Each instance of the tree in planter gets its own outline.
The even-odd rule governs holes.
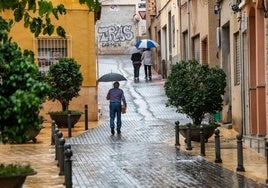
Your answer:
[[[34,62],[33,54],[31,52],[27,51],[22,52],[16,43],[12,42],[8,37],[8,31],[10,27],[10,23],[8,23],[4,20],[0,18],[2,35],[0,35],[0,101],[0,140],[5,143],[7,142],[24,143],[29,139],[29,132],[33,130],[40,131],[42,122],[42,118],[39,114],[41,108],[41,104],[45,101],[46,96],[49,91],[49,85],[42,81],[42,76]]]
[[[172,68],[171,73],[168,77],[164,87],[168,98],[167,106],[172,106],[176,108],[178,112],[184,113],[192,119],[194,125],[201,125],[201,123],[207,113],[212,114],[222,110],[222,101],[223,103],[222,95],[224,94],[226,85],[226,76],[223,70],[218,67],[210,67],[206,64],[202,65],[195,60],[191,60],[187,61],[182,61],[176,64]]]
[[[49,112],[52,119],[56,121],[57,125],[61,127],[67,127],[67,122],[66,117],[69,111],[69,106],[70,102],[74,97],[78,97],[79,95],[80,88],[82,84],[83,79],[82,75],[80,71],[80,65],[72,58],[61,58],[58,63],[56,63],[50,66],[47,77],[48,82],[51,86],[52,89],[48,95],[48,99],[53,101],[57,100],[61,103],[62,111],[58,112]],[[72,111],[72,115],[78,115],[77,120],[72,120],[72,126],[78,121],[82,112],[76,111]],[[60,120],[57,119],[61,116]]]
[[[80,65],[72,58],[61,58],[58,63],[56,63],[50,66],[49,71],[47,77],[50,84],[52,88],[48,96],[50,100],[54,101],[57,100],[61,103],[62,108],[62,112],[63,111],[69,110],[69,104],[73,97],[79,97],[79,93],[80,89],[83,79],[82,75],[80,71]]]
[[[25,180],[27,176],[32,175],[34,175],[38,172],[35,172],[33,168],[28,164],[0,164],[0,183],[1,187],[8,187],[12,188],[21,187]]]

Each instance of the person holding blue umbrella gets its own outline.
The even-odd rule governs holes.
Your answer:
[[[158,43],[152,40],[148,39],[140,39],[135,45],[136,48],[139,49],[144,49],[142,56],[142,59],[141,57],[144,67],[145,75],[145,79],[148,80],[152,80],[151,68],[153,63],[152,60],[152,53],[151,48],[156,48],[160,45]]]
[[[150,48],[147,48],[143,51],[141,59],[143,63],[144,67],[145,75],[145,79],[147,80],[149,80],[147,79],[152,80],[152,75],[151,71],[152,63],[152,52]]]

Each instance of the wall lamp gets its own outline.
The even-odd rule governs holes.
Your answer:
[[[220,8],[221,10],[220,4],[222,0],[217,0],[214,6],[214,14],[219,14],[220,12]]]
[[[236,3],[237,4],[232,4],[231,7],[232,11],[235,12],[239,12],[240,10],[239,5],[241,2],[241,0],[237,0]]]
[[[220,6],[217,2],[214,6],[214,14],[219,14],[220,10]]]
[[[268,18],[268,4],[267,0],[262,0],[262,5],[264,13],[264,17],[267,18]]]

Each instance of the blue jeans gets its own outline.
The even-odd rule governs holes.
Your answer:
[[[115,126],[114,122],[116,116],[117,119],[117,130],[120,130],[121,128],[121,123],[122,125],[121,118],[121,103],[119,102],[111,102],[109,106],[110,110],[110,125],[111,129],[114,129],[114,124]]]

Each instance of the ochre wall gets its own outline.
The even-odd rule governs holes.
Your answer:
[[[53,20],[54,25],[60,25],[64,28],[66,32],[66,36],[71,39],[71,57],[75,59],[81,66],[80,70],[81,70],[83,77],[83,81],[79,97],[72,100],[69,109],[76,110],[84,111],[84,106],[88,104],[89,120],[94,121],[98,119],[97,82],[96,84],[96,61],[95,38],[95,29],[94,14],[93,12],[89,12],[86,6],[81,6],[78,2],[78,0],[66,1],[58,1],[65,4],[67,9],[67,15],[61,16],[59,20]],[[35,41],[34,43],[35,38],[33,34],[27,29],[23,27],[23,23],[15,23],[11,31],[11,35],[14,41],[23,49],[28,49],[34,51],[36,51]],[[48,101],[43,105],[43,109],[41,113],[47,121],[50,121],[50,117],[46,114],[50,111],[54,111],[61,110],[61,106],[59,102],[54,102]],[[7,16],[11,13],[6,12],[2,13]],[[83,121],[84,119],[84,115],[80,120]],[[56,36],[56,34],[51,37]],[[55,3],[56,1],[52,1]]]

